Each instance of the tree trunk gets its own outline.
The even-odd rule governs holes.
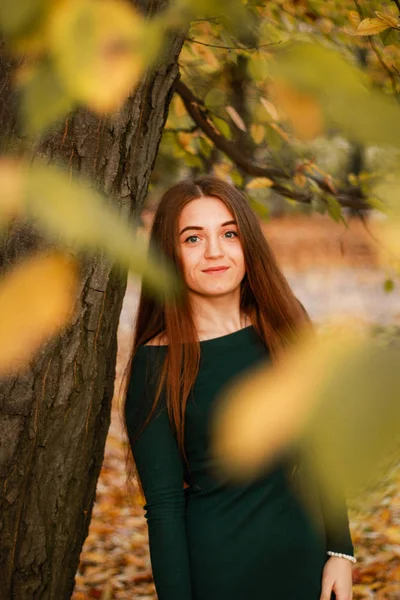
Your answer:
[[[93,257],[81,257],[81,282],[74,321],[62,335],[55,338],[38,352],[24,373],[0,382],[0,597],[5,600],[63,600],[71,597],[81,549],[88,532],[97,481],[103,459],[113,394],[117,346],[117,330],[127,277],[100,254]],[[112,195],[122,213],[130,218],[143,204],[178,70],[177,62],[183,38],[177,35],[172,38],[156,68],[147,75],[119,113],[111,119],[98,119],[86,110],[78,111],[34,150],[36,154],[89,177],[95,186]],[[32,227],[20,222],[12,226],[0,246],[0,265],[3,269],[40,247],[48,245]],[[11,64],[3,57],[0,61],[0,125],[4,140],[12,141],[16,127],[15,111],[16,101],[11,84]],[[158,0],[151,4],[159,9],[162,1]]]

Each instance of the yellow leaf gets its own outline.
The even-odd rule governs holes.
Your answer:
[[[360,22],[360,16],[358,12],[359,11],[351,10],[349,11],[348,12],[348,17],[353,26],[358,26]]]
[[[377,34],[389,28],[391,26],[387,22],[379,18],[366,18],[361,21],[354,35],[366,36],[364,35],[372,35]]]
[[[259,178],[255,178],[248,183],[246,187],[246,188],[251,190],[256,189],[261,189],[268,188],[274,185],[274,181],[266,177],[261,177]]]
[[[252,124],[250,128],[250,132],[253,139],[256,144],[260,144],[263,140],[265,135],[265,128],[263,125],[257,124]]]
[[[270,116],[274,121],[279,121],[279,115],[277,110],[273,103],[263,98],[260,98],[261,102],[264,107]]]
[[[296,173],[293,179],[294,183],[298,186],[302,188],[305,186],[307,180],[306,176],[302,173]]]
[[[314,472],[323,490],[333,498],[329,510],[334,517],[340,495],[336,493],[342,486],[350,495],[357,494],[360,505],[368,503],[370,497],[362,489],[382,477],[382,470],[388,467],[388,458],[398,461],[398,446],[400,439],[400,381],[399,372],[400,348],[398,344],[383,344],[380,339],[372,338],[366,327],[346,322],[341,326],[330,327],[317,336],[307,334],[283,355],[273,367],[268,361],[254,369],[244,377],[237,378],[220,399],[215,413],[212,436],[213,454],[217,465],[238,479],[250,479],[271,465],[289,449],[300,448]]]
[[[105,113],[117,110],[137,83],[145,67],[143,48],[144,20],[128,3],[121,0],[66,0],[55,7],[48,24],[49,47],[65,86],[74,99],[87,105],[97,113]]]
[[[176,117],[182,117],[187,115],[187,112],[184,104],[182,98],[181,100],[180,96],[174,95],[172,104],[175,112]]]
[[[43,343],[65,326],[71,318],[77,291],[77,268],[74,260],[58,253],[39,255],[24,261],[7,273],[0,284],[0,371],[2,375],[22,368]]]
[[[384,13],[379,11],[375,11],[375,13],[379,19],[383,20],[385,22],[391,27],[397,29],[399,28],[399,22],[397,18],[391,14],[389,13]]]
[[[187,132],[178,132],[177,134],[177,138],[180,144],[185,150],[187,152],[191,154],[196,154],[195,148],[191,147],[191,143],[193,138],[192,134],[191,134]]]
[[[313,95],[308,94],[295,88],[282,80],[275,79],[270,88],[270,92],[274,100],[275,105],[284,112],[291,123],[296,134],[300,139],[307,140],[313,139],[323,131],[323,118],[320,104]]]
[[[232,106],[228,106],[227,105],[226,110],[233,121],[239,129],[243,131],[247,131],[246,125],[245,124],[242,118]]]

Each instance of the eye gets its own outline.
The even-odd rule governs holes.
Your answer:
[[[185,239],[185,243],[190,243],[188,244],[195,243],[197,241],[198,237],[197,235],[193,235],[189,236],[189,237]],[[194,243],[193,241],[194,239]]]
[[[238,237],[238,233],[236,231],[230,230],[232,231],[226,231],[224,235],[229,237],[231,239],[235,238],[233,237]],[[232,234],[234,235],[229,235],[227,234]]]

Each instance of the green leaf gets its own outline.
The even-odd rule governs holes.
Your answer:
[[[327,194],[326,197],[327,207],[328,213],[332,219],[336,222],[343,222],[347,225],[342,213],[342,208],[338,201],[331,195]]]
[[[379,33],[380,38],[384,46],[388,46],[392,44],[398,44],[399,42],[399,32],[394,29],[390,28]]]
[[[77,106],[70,97],[49,61],[41,61],[32,71],[21,87],[21,114],[25,130],[31,136],[37,136],[64,117]]]
[[[224,91],[218,88],[212,88],[207,94],[204,100],[205,105],[208,109],[213,110],[217,109],[224,105],[226,97]]]
[[[253,196],[249,196],[247,193],[248,200],[251,207],[257,215],[261,217],[264,220],[268,220],[270,216],[270,212],[268,207],[263,203],[258,200]]]
[[[199,149],[202,155],[207,158],[210,156],[214,146],[213,145],[205,136],[201,136],[196,139]]]
[[[277,151],[281,149],[284,141],[283,139],[275,129],[266,124],[265,131],[265,137],[267,146],[270,150]]]
[[[214,116],[211,116],[212,120],[217,129],[219,130],[222,135],[228,139],[232,139],[232,133],[229,124],[224,120],[218,117]]]
[[[179,282],[171,266],[152,248],[148,249],[147,241],[142,236],[137,236],[132,228],[105,199],[100,193],[90,187],[90,183],[81,179],[71,179],[69,175],[57,167],[36,164],[25,167],[23,180],[25,211],[28,218],[32,219],[45,235],[60,245],[69,248],[94,252],[103,251],[109,259],[143,277],[143,284],[158,293],[172,293],[179,288]]]
[[[202,159],[198,156],[186,153],[184,160],[186,166],[197,168],[203,168],[203,163]]]
[[[8,36],[14,39],[19,39],[30,33],[39,26],[49,5],[48,0],[3,0],[0,4],[0,19],[2,31]]]
[[[259,80],[264,81],[269,75],[270,71],[270,67],[269,63],[266,58],[262,55],[258,53],[254,53],[249,61],[248,66],[248,71],[250,75],[254,80],[259,81]]]
[[[395,285],[394,281],[390,278],[386,279],[383,285],[383,288],[386,293],[390,293],[394,291]]]
[[[235,186],[239,187],[240,188],[243,184],[243,178],[242,174],[238,171],[234,169],[233,169],[230,174],[230,176]]]

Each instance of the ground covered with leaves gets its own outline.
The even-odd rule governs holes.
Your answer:
[[[112,413],[112,420],[107,441],[104,461],[97,487],[97,493],[89,533],[82,551],[72,600],[86,600],[97,598],[101,600],[156,599],[149,554],[147,529],[140,494],[129,495],[126,486],[125,463],[126,442],[120,421],[118,391],[120,379],[130,350],[133,317],[137,299],[138,285],[133,279],[129,284],[119,328],[119,350],[117,366],[115,395]],[[351,531],[358,561],[353,568],[354,600],[400,600],[400,467],[395,464],[380,483],[367,512],[349,510]],[[376,272],[374,242],[357,223],[347,231],[324,219],[317,218],[313,224],[309,219],[295,225],[290,221],[280,220],[269,227],[270,240],[284,267],[296,265],[300,271],[308,266],[309,272],[313,266],[324,267],[327,277],[332,268],[355,267],[361,278],[368,272]],[[391,317],[393,325],[400,325],[400,313]],[[318,252],[310,252],[313,246]]]

